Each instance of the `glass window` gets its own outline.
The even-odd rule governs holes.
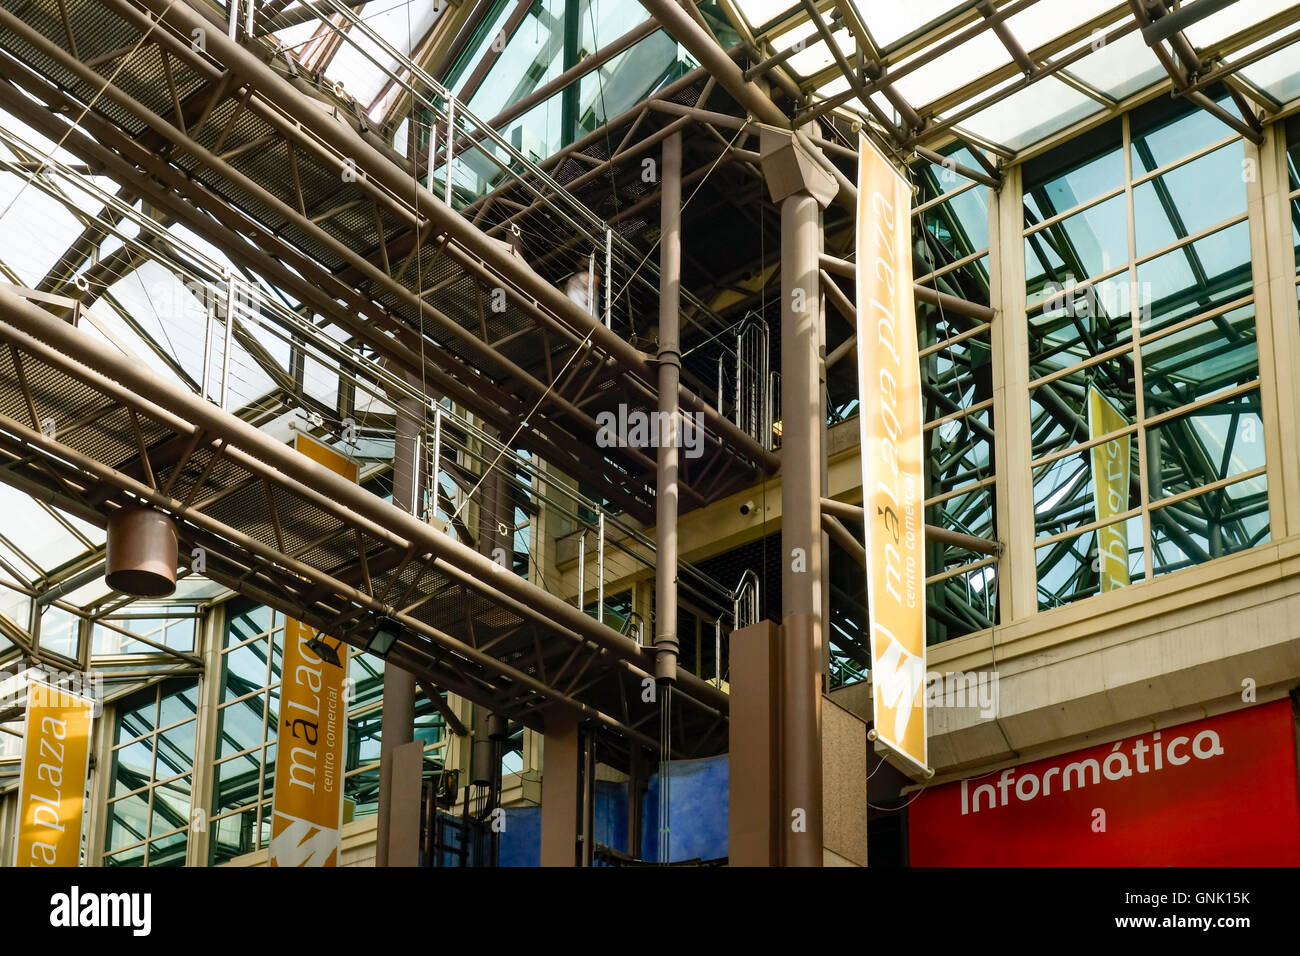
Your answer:
[[[926,520],[929,524],[986,539],[996,538],[994,429],[991,325],[918,300],[916,307],[920,354],[926,464]],[[990,302],[988,262],[988,189],[943,166],[921,163],[916,170],[919,190],[913,222],[914,270],[919,285],[985,305]],[[997,621],[996,564],[985,555],[933,541],[927,545],[927,642],[936,643],[989,627]],[[954,163],[970,169],[979,165],[965,148],[949,153]],[[843,670],[853,673],[851,649],[844,650]]]
[[[105,866],[147,866],[184,865],[191,822],[191,785],[195,753],[197,682],[185,679],[173,679],[143,690],[117,705],[104,860]]]
[[[1121,122],[1113,121],[1072,141],[1069,147],[1051,151],[1024,164],[1022,185],[1025,207],[1033,222],[1039,222],[1088,202],[1121,185],[1125,174]]]
[[[1259,413],[1258,368],[1243,143],[1221,121],[1188,104],[1160,99],[1026,164],[1024,174],[1026,291],[1028,302],[1032,470],[1039,607],[1054,607],[1257,544],[1268,536],[1263,434]]]
[[[1026,276],[1031,302],[1036,298],[1035,293],[1052,284],[1056,287],[1063,287],[1112,270],[1128,262],[1128,223],[1126,198],[1122,193],[1029,234],[1025,239]]]
[[[1243,173],[1244,147],[1241,139],[1201,157],[1138,184],[1133,191],[1137,254],[1141,256],[1232,218],[1245,215],[1247,210],[1246,182]]]
[[[171,649],[190,652],[194,651],[197,617],[196,609],[191,605],[164,605],[152,607],[133,602],[129,607],[129,616],[111,615],[96,620],[93,627],[92,654],[96,656],[109,656],[133,654],[156,654],[161,652],[154,644]],[[131,635],[137,635],[154,643],[134,639]],[[157,617],[143,617],[143,613],[154,613]]]

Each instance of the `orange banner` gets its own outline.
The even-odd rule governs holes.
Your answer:
[[[83,815],[94,701],[38,682],[29,684],[20,782],[16,866],[75,867],[79,864]]]
[[[286,621],[269,861],[270,866],[339,866],[346,753],[348,644],[329,638],[295,619]],[[357,465],[320,443],[298,435],[296,449],[352,481],[357,481]],[[307,645],[318,637],[338,656],[338,663],[324,658]]]
[[[857,227],[857,330],[868,606],[876,735],[887,756],[894,755],[901,770],[918,776],[927,769],[926,713],[924,692],[926,661],[925,634],[924,495],[921,393],[911,259],[910,184],[861,136],[859,152]]]

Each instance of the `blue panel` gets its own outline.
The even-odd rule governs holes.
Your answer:
[[[627,783],[597,780],[596,785],[594,805],[594,819],[595,841],[598,846],[603,845],[622,852],[627,853]]]
[[[499,838],[499,867],[540,867],[541,807],[505,808],[505,826]]]
[[[669,797],[670,863],[694,859],[713,860],[728,856],[728,798],[729,762],[727,754],[718,757],[684,761],[673,761],[670,765]],[[659,776],[656,772],[650,779],[643,809],[642,860],[657,861],[658,834]]]

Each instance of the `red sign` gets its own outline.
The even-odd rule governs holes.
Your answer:
[[[1300,865],[1300,808],[1294,722],[1290,700],[1281,700],[940,786],[922,792],[908,807],[909,858],[912,866],[977,865],[1158,865]]]

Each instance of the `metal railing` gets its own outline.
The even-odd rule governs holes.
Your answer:
[[[454,93],[376,31],[353,10],[337,0],[320,0],[321,8],[337,16],[322,17],[322,22],[429,113],[430,159],[425,184],[431,190],[440,182],[445,203],[459,209],[508,183],[522,188],[560,220],[555,247],[533,266],[553,274],[582,275],[590,262],[602,262],[604,294],[594,296],[587,309],[608,327],[628,332],[637,312],[650,312],[659,295],[656,264],[489,124],[474,114]],[[688,289],[681,289],[685,320],[721,329],[727,323]],[[486,227],[488,234],[506,238],[519,213]],[[409,136],[415,136],[418,111],[413,111]],[[615,315],[622,308],[622,319],[616,322]]]
[[[83,309],[76,300],[41,294],[42,301],[61,300],[98,334],[131,355],[132,345],[120,333],[130,330],[153,355],[135,357],[160,363],[192,392],[257,426],[285,433],[294,428],[308,432],[362,464],[363,477],[373,477],[391,464],[396,432],[396,405],[420,408],[421,516],[474,543],[478,528],[489,528],[506,544],[506,566],[554,594],[573,600],[599,619],[645,643],[646,622],[637,611],[610,606],[608,590],[617,583],[643,578],[656,567],[654,541],[626,518],[607,509],[550,462],[517,451],[466,418],[429,399],[420,389],[347,341],[341,329],[319,324],[281,300],[277,291],[210,257],[185,237],[99,186],[89,174],[51,158],[30,184],[66,207],[84,223],[99,222],[107,237],[164,272],[149,290],[137,262],[99,280],[99,304]],[[723,640],[736,621],[735,593],[687,562],[679,563],[681,596],[714,623],[718,680],[724,679]],[[130,302],[120,301],[114,291],[123,277],[138,279],[154,321],[154,335]],[[42,152],[9,129],[0,128],[0,141],[22,155]],[[0,154],[0,170],[26,177],[27,164]],[[572,560],[577,566],[576,594],[560,570]],[[92,291],[81,270],[73,281],[79,295]],[[97,219],[84,209],[102,209]]]
[[[718,410],[733,419],[737,426],[765,448],[771,450],[779,446],[776,415],[779,411],[779,373],[771,369],[770,331],[767,322],[756,313],[749,313],[736,326],[734,356],[720,355],[717,362]]]

